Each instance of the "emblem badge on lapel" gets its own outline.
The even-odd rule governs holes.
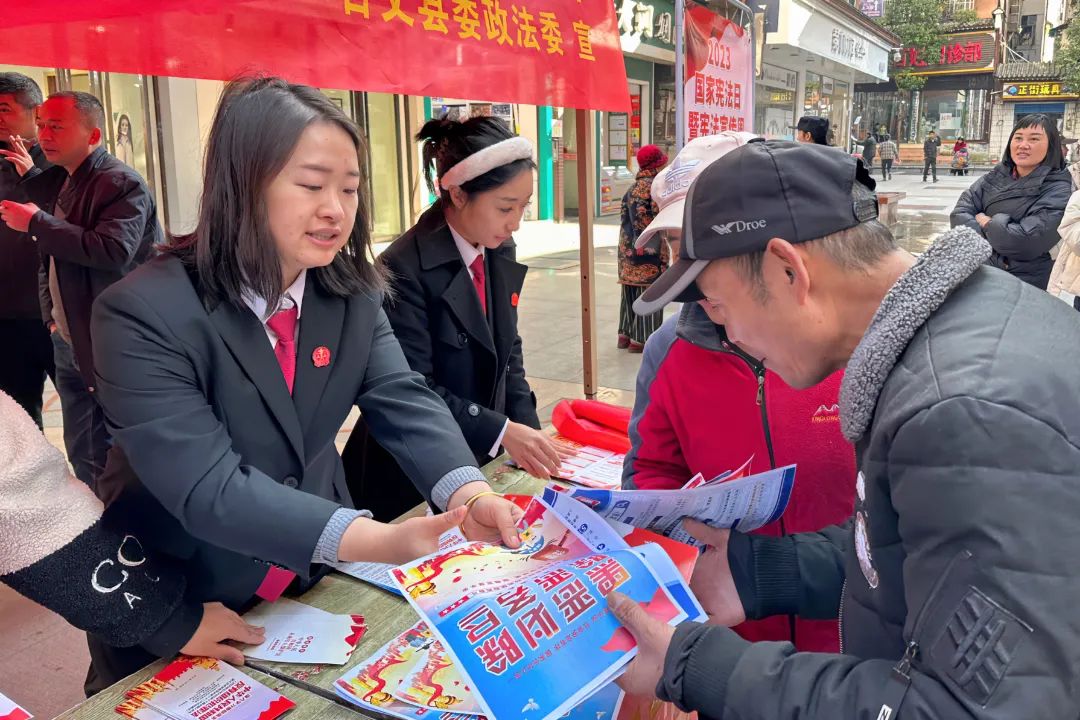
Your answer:
[[[329,349],[325,346],[320,346],[315,348],[312,354],[312,359],[314,366],[320,368],[328,366],[331,360],[331,354]]]
[[[515,292],[511,296],[510,302],[513,307],[517,307],[519,304],[519,294]]]

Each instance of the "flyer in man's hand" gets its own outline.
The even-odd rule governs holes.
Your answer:
[[[178,720],[273,720],[296,706],[291,700],[224,662],[214,659],[182,656],[169,664],[151,679],[127,691],[127,701],[116,708],[118,713],[134,718],[154,719],[154,713]],[[140,713],[140,709],[154,711]]]
[[[28,720],[33,717],[30,713],[1,693],[0,694],[0,720]]]
[[[358,614],[347,615],[331,613],[287,598],[280,598],[272,603],[262,603],[244,615],[245,622],[265,628],[265,639],[260,645],[239,645],[245,656],[252,659],[291,663],[341,665],[346,663],[367,629],[363,616]]]
[[[568,520],[538,498],[527,509],[521,525],[522,546],[515,550],[486,543],[471,543],[400,566],[391,575],[442,644],[487,717],[538,720],[560,717],[608,683],[636,653],[634,640],[609,611],[604,598],[616,589],[642,604],[654,616],[673,625],[688,617],[650,564],[650,552],[631,548],[611,526],[586,507],[570,505],[576,513]],[[662,552],[651,559],[672,564]]]
[[[684,543],[700,546],[699,542],[687,533],[682,525],[682,519],[689,517],[718,528],[733,528],[741,532],[748,532],[778,520],[787,507],[795,477],[795,466],[791,465],[739,479],[707,484],[691,489],[659,490],[604,490],[581,488],[566,490],[550,486],[544,490],[543,498],[548,501],[559,495],[568,496],[584,504],[604,518],[655,531]]]

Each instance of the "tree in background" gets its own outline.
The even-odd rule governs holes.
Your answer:
[[[881,21],[882,25],[899,36],[905,52],[915,49],[920,57],[924,59],[936,58],[946,38],[946,21],[950,20],[945,0],[894,0],[885,3],[885,11]],[[889,71],[899,90],[919,90],[926,84],[926,77],[914,74],[914,68],[893,65]]]
[[[1071,18],[1065,31],[1058,39],[1060,43],[1055,53],[1055,61],[1060,71],[1063,84],[1071,89],[1080,88],[1080,2],[1073,0],[1070,4],[1069,17]]]

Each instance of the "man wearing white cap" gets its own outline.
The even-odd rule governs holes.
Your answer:
[[[751,472],[797,463],[800,475],[783,520],[761,529],[763,535],[778,536],[817,529],[847,519],[853,508],[854,452],[840,434],[837,404],[842,372],[836,372],[815,388],[797,392],[764,367],[759,359],[727,340],[722,326],[713,322],[702,304],[690,302],[648,339],[637,378],[635,404],[630,427],[631,447],[623,467],[624,488],[677,489],[698,471],[708,478],[739,467],[752,457]],[[661,231],[678,243],[686,194],[691,183],[710,163],[755,137],[747,133],[728,132],[695,139],[685,146],[671,166],[658,175],[651,188],[661,212],[641,234],[640,243]],[[802,620],[784,614],[742,624],[735,630],[751,641],[790,641],[803,651],[837,652],[838,630],[836,621]]]

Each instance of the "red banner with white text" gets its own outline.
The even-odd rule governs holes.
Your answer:
[[[753,131],[753,66],[750,31],[702,6],[688,5],[685,14],[685,41],[686,55],[684,85],[684,115],[682,119],[686,141],[725,131]]]
[[[247,0],[70,0],[53,4],[39,0],[6,0],[0,22],[0,64],[9,64],[226,80],[247,73],[273,74],[316,87],[624,111],[630,106],[613,2],[606,0]]]

